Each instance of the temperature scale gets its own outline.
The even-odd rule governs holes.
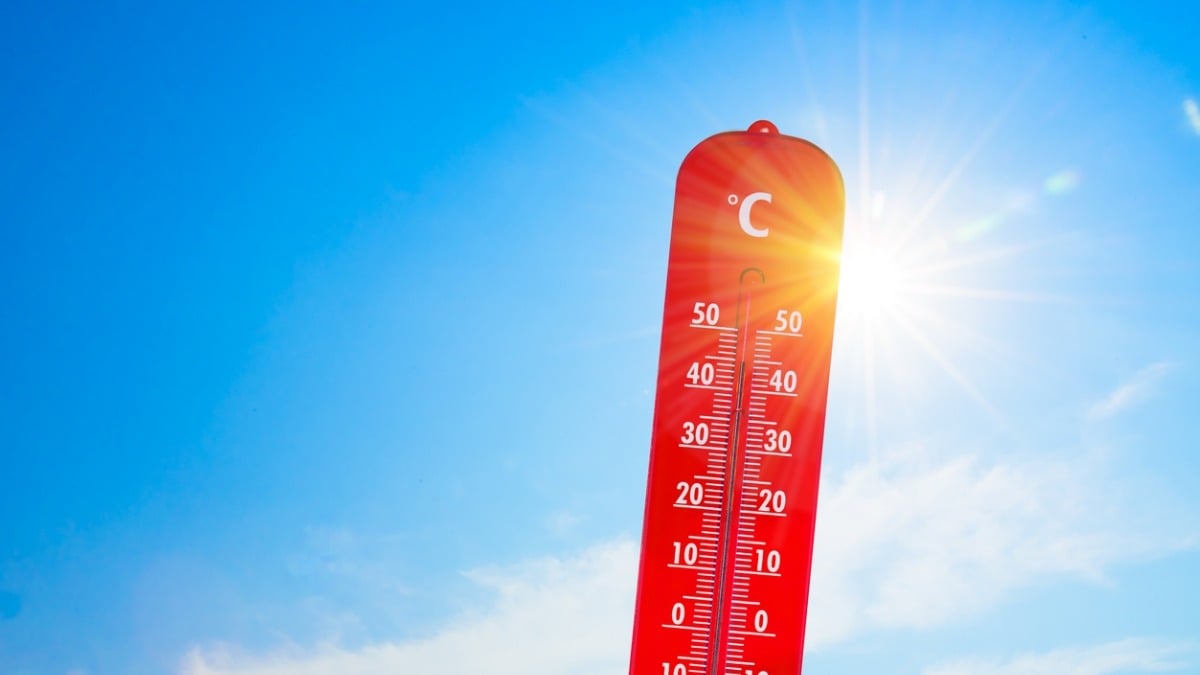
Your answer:
[[[842,236],[844,189],[838,168],[826,154],[808,141],[780,134],[772,123],[760,120],[744,132],[727,132],[708,138],[690,152],[679,170],[673,219],[630,671],[631,675],[797,675],[801,666]]]

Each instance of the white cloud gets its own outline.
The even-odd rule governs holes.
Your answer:
[[[1079,457],[986,463],[969,456],[936,459],[912,449],[861,464],[823,485],[818,519],[807,648],[821,649],[865,630],[885,628],[929,628],[985,611],[1020,589],[1064,578],[1100,582],[1113,564],[1154,556],[1190,545],[1192,541],[1144,508],[1137,514],[1124,499],[1114,499],[1118,485]]]
[[[1190,662],[1181,658],[1193,651],[1192,644],[1142,638],[1134,638],[1088,647],[1062,649],[1040,654],[1023,655],[1005,663],[981,660],[966,660],[950,662],[924,669],[921,675],[1106,675],[1112,673],[1140,673],[1177,671],[1189,667]]]
[[[1184,111],[1191,128],[1195,133],[1200,134],[1200,106],[1194,98],[1186,98],[1183,104]]]
[[[476,570],[467,574],[473,581],[496,592],[499,600],[488,611],[462,617],[430,637],[370,645],[355,649],[329,644],[310,649],[295,648],[261,655],[247,654],[227,645],[193,650],[184,660],[181,670],[185,675],[381,675],[397,673],[421,673],[425,675],[459,675],[463,673],[487,673],[495,675],[617,675],[627,668],[637,550],[630,540],[597,545],[565,560],[550,558],[529,561],[513,567]]]
[[[988,610],[1021,588],[1066,578],[1101,582],[1111,565],[1165,553],[1193,543],[1169,531],[1145,510],[1136,522],[1130,506],[1147,500],[1113,498],[1117,485],[1077,458],[985,462],[967,455],[937,458],[909,448],[856,466],[839,476],[827,477],[822,489],[809,617],[808,649],[826,648],[872,629],[931,628]],[[363,675],[416,672],[432,675],[484,672],[494,675],[617,675],[627,668],[637,556],[636,543],[621,540],[594,546],[572,557],[538,559],[512,566],[471,571],[467,578],[496,594],[495,605],[461,617],[431,635],[352,648],[334,643],[254,655],[226,645],[194,650],[184,659],[183,675]],[[961,671],[932,671],[937,675]]]
[[[1104,398],[1093,405],[1088,412],[1088,417],[1093,420],[1098,420],[1110,417],[1126,409],[1132,405],[1144,399],[1152,392],[1153,388],[1171,368],[1172,364],[1165,362],[1157,362],[1148,365],[1139,370],[1127,381],[1118,386]]]

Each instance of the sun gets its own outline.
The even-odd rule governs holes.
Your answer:
[[[909,227],[917,210],[899,200],[893,200],[889,209],[879,208],[885,201],[881,195],[864,220],[849,215],[841,258],[835,353],[842,353],[843,374],[854,384],[851,405],[873,453],[884,417],[903,424],[894,413],[897,406],[910,411],[926,402],[949,395],[971,400],[991,417],[1004,421],[974,378],[971,360],[963,357],[983,347],[963,310],[963,302],[978,302],[997,294],[980,292],[979,286],[969,283],[985,271],[982,262],[1004,257],[1001,253],[974,246],[955,246],[946,232],[967,219],[950,213],[923,222],[921,227]]]
[[[870,243],[862,243],[843,252],[841,262],[841,276],[839,292],[839,313],[846,318],[855,317],[878,319],[887,314],[893,313],[901,302],[902,293],[901,287],[908,274],[894,250],[883,249]]]

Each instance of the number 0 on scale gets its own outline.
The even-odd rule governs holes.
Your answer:
[[[842,236],[844,193],[839,170],[827,155],[807,141],[780,134],[770,122],[756,122],[748,131],[723,133],[705,140],[688,155],[679,171],[673,218],[630,671],[631,675],[797,675],[801,666]]]

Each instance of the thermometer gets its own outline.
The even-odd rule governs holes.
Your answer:
[[[702,142],[687,155],[678,174],[671,238],[630,670],[631,675],[797,675],[801,666],[842,236],[844,189],[835,162],[810,142],[780,134],[772,123],[760,120],[744,132],[720,133]]]

